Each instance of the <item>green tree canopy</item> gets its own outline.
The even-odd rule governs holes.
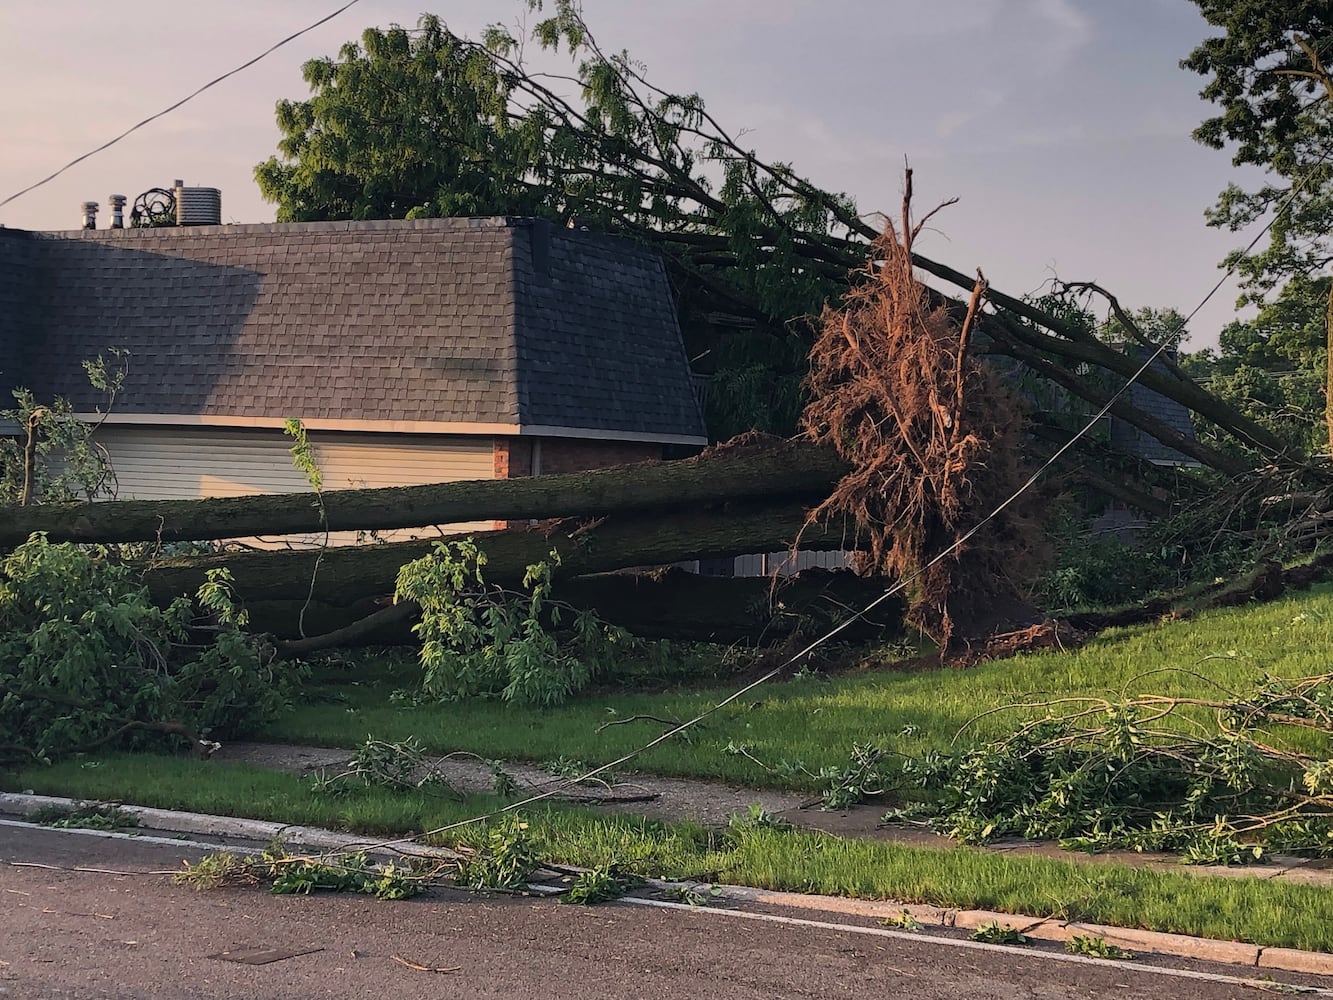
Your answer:
[[[1221,113],[1203,122],[1194,133],[1199,142],[1219,150],[1233,144],[1236,166],[1257,166],[1268,172],[1269,180],[1251,192],[1233,184],[1225,190],[1208,216],[1211,225],[1240,229],[1268,216],[1305,179],[1288,210],[1276,219],[1268,245],[1252,255],[1234,255],[1251,289],[1260,296],[1291,276],[1313,276],[1333,263],[1333,79],[1328,68],[1333,62],[1333,8],[1324,0],[1194,0],[1207,21],[1225,32],[1205,40],[1181,65],[1209,78],[1200,95],[1219,106]]]
[[[1220,360],[1234,365],[1218,374],[1234,380],[1239,372],[1247,387],[1281,364],[1295,363],[1307,376],[1301,379],[1300,398],[1309,399],[1314,365],[1323,365],[1325,387],[1333,354],[1327,349],[1333,334],[1333,284],[1325,275],[1333,261],[1333,32],[1333,7],[1325,0],[1193,0],[1207,21],[1225,33],[1206,39],[1181,65],[1209,78],[1200,95],[1218,105],[1220,113],[1202,123],[1194,133],[1198,142],[1219,149],[1232,145],[1234,165],[1262,167],[1267,179],[1252,190],[1229,184],[1207,216],[1209,224],[1238,231],[1270,216],[1273,222],[1268,241],[1253,252],[1237,250],[1226,259],[1243,276],[1243,302],[1264,303],[1276,289],[1282,289],[1254,321],[1230,325],[1223,334]],[[1324,391],[1325,433],[1314,436],[1327,442],[1333,429],[1333,402]],[[1322,309],[1311,309],[1317,289],[1322,289]]]
[[[396,218],[453,214],[527,214],[602,229],[646,242],[662,253],[671,271],[690,355],[711,379],[709,417],[711,433],[720,438],[750,428],[793,432],[816,316],[876,266],[869,248],[882,232],[879,219],[863,216],[850,198],[814,186],[785,163],[763,161],[708,111],[697,94],[665,92],[628,53],[602,50],[582,17],[577,0],[551,0],[549,13],[534,25],[527,52],[565,53],[574,67],[569,72],[536,72],[525,61],[524,41],[495,26],[478,42],[453,35],[437,17],[424,16],[416,29],[371,29],[334,59],[315,60],[304,67],[311,98],[279,104],[280,154],[257,167],[259,183],[283,219]],[[1084,365],[1124,378],[1135,374],[1138,363],[1052,312],[989,287],[984,321],[993,350],[1038,367],[1041,375],[1100,406],[1106,394],[1077,373]],[[1142,373],[1143,383],[1197,410],[1263,454],[1279,454],[1286,446],[1278,439],[1181,375],[1154,371]],[[975,278],[913,253],[913,264],[944,282],[971,292]],[[1170,431],[1122,401],[1115,411],[1151,435]],[[1193,456],[1206,465],[1235,471],[1236,462],[1197,447]]]

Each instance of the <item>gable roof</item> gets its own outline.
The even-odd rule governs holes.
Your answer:
[[[81,362],[117,346],[129,351],[129,372],[111,420],[132,422],[276,423],[297,416],[312,427],[500,433],[559,434],[688,443],[707,441],[661,257],[628,240],[563,229],[531,219],[485,218],[280,224],[32,233],[0,229],[0,268],[14,260],[17,268],[0,279],[0,314],[11,298],[19,324],[0,319],[0,370],[43,395],[63,395],[85,412],[100,402],[83,377]]]

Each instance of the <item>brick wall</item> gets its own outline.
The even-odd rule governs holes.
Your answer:
[[[534,444],[540,440],[540,475],[551,475],[576,472],[647,461],[657,461],[663,459],[663,445],[651,443],[559,438],[495,438],[493,449],[494,478],[501,479],[525,477],[533,474]]]
[[[554,438],[495,438],[493,446],[494,479],[522,478],[533,473],[534,443],[540,441],[540,474],[547,475],[584,471],[651,460],[662,460],[663,445],[647,443]],[[497,521],[493,523],[496,530],[518,525],[518,522]]]
[[[531,475],[532,442],[528,440],[507,438],[495,438],[493,446],[493,466],[495,479],[521,478]]]
[[[541,440],[540,461],[540,471],[542,475],[552,475],[662,459],[664,446],[654,443],[554,438],[546,438]]]

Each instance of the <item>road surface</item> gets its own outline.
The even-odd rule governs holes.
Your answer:
[[[199,892],[172,884],[168,876],[100,874],[15,866],[14,862],[146,872],[175,869],[198,849],[0,825],[0,997],[4,1000],[310,1000],[314,998],[611,998],[742,1000],[861,997],[966,1000],[1067,1000],[1071,998],[1224,998],[1257,996],[1251,987],[1114,966],[1079,964],[1022,952],[965,950],[928,938],[905,940],[861,934],[853,927],[824,929],[748,920],[705,910],[651,908],[620,903],[587,908],[534,899],[484,898],[443,891],[401,903],[347,896],[279,897],[254,888]],[[275,961],[253,966],[232,960],[248,950],[266,950]],[[1191,968],[1225,976],[1255,976],[1251,970],[1195,965]]]

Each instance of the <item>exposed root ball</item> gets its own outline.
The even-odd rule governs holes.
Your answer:
[[[874,258],[838,308],[825,308],[820,335],[811,351],[810,396],[802,421],[812,439],[832,444],[854,467],[810,520],[849,515],[858,529],[858,541],[878,570],[903,578],[920,571],[910,587],[909,618],[947,648],[957,629],[962,637],[984,636],[1001,624],[1022,624],[1028,608],[1020,598],[1021,584],[1039,569],[1046,547],[1028,495],[1005,511],[965,544],[957,545],[966,532],[1015,491],[1027,477],[1018,457],[1023,436],[1021,408],[1015,395],[969,353],[969,341],[987,287],[980,273],[965,318],[930,302],[928,291],[913,275],[911,243],[930,216],[912,225],[909,169],[900,231],[890,222],[874,247]],[[946,550],[950,554],[930,567],[925,563]]]

